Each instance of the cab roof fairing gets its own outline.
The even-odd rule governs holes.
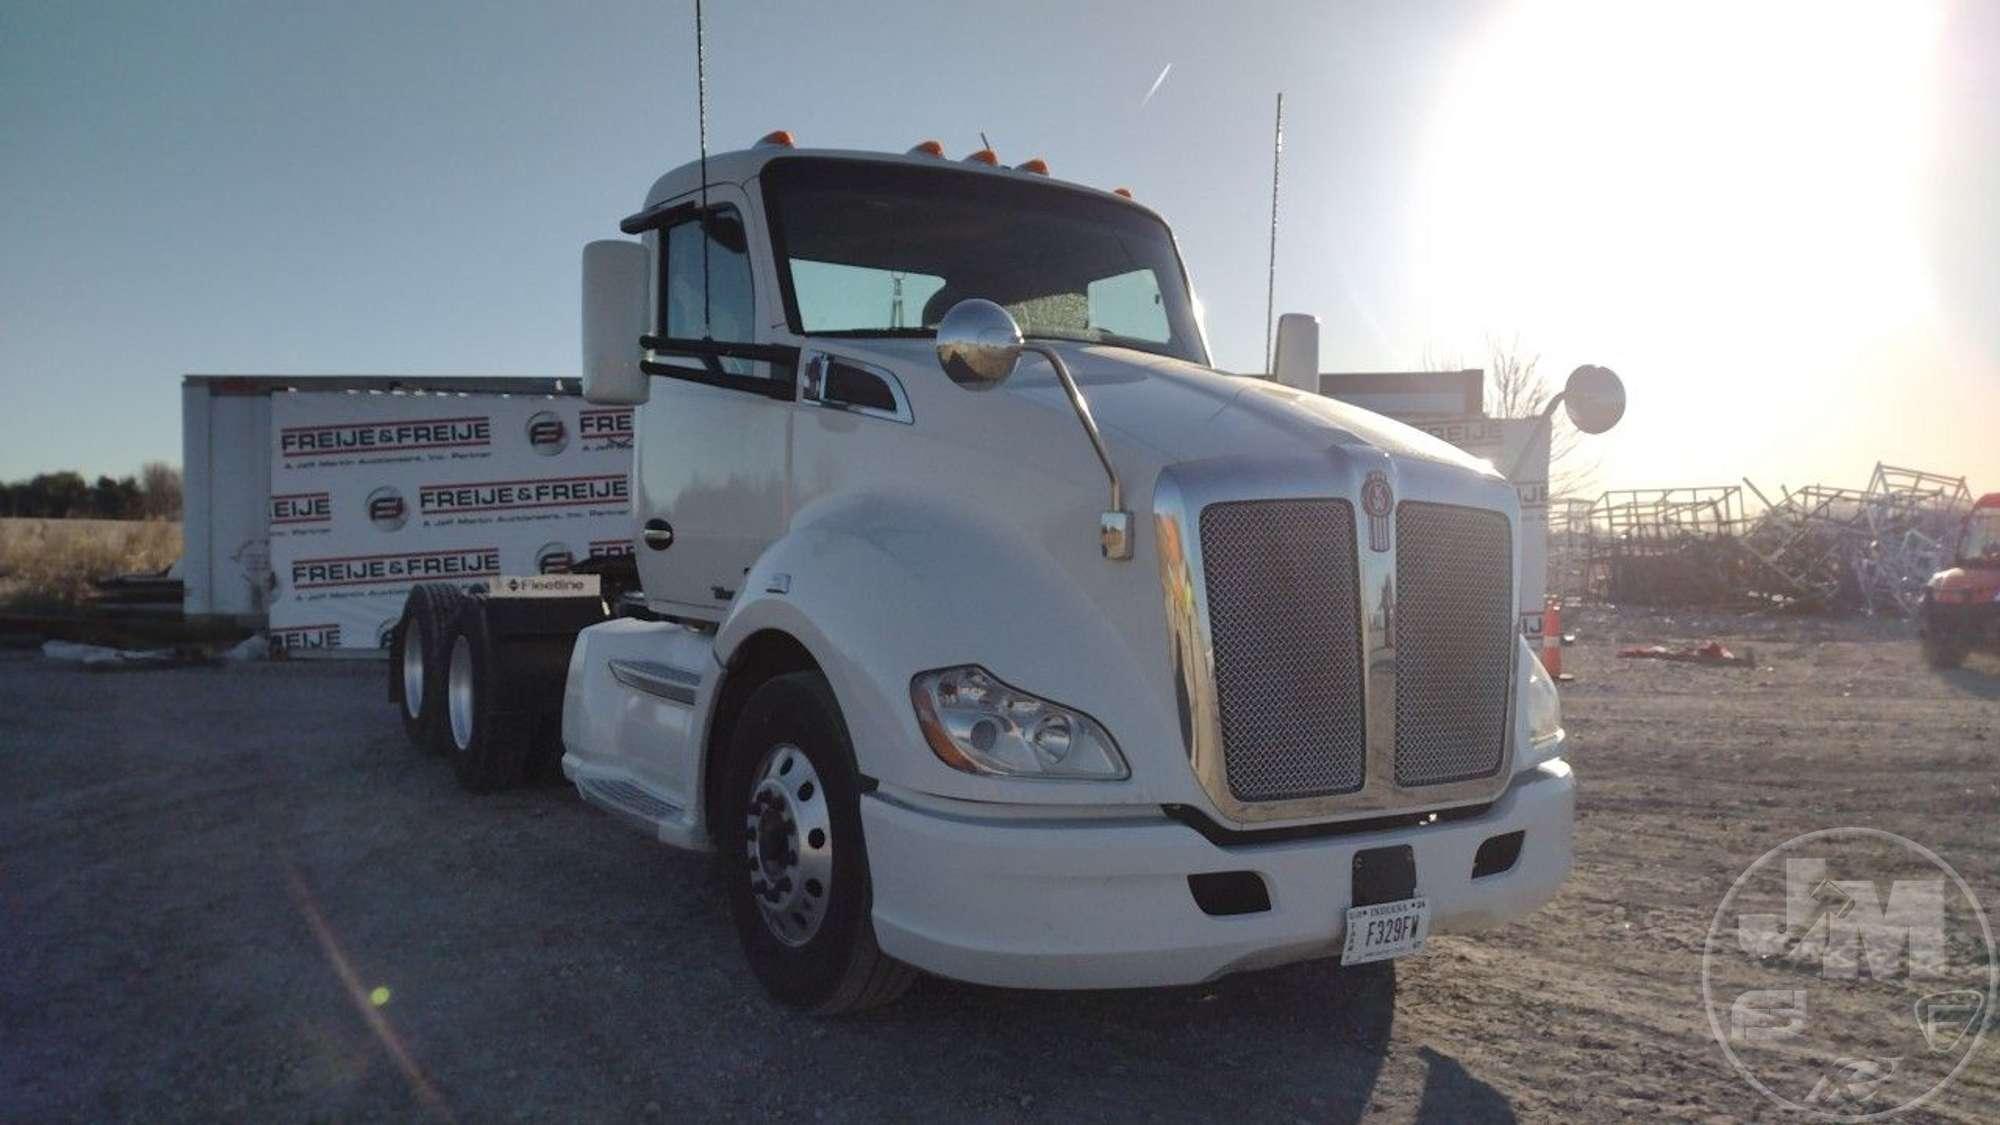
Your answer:
[[[1111,200],[1135,208],[1163,223],[1171,232],[1171,225],[1157,213],[1127,196],[1038,173],[929,156],[855,150],[791,148],[765,146],[710,155],[707,160],[707,184],[743,187],[773,161],[808,160],[834,160],[867,162],[978,175],[1010,177]],[[621,220],[620,229],[631,235],[650,229],[669,206],[701,188],[701,162],[692,161],[671,170],[654,181],[641,210]]]

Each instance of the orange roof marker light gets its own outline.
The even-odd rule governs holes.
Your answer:
[[[789,149],[795,147],[794,138],[788,130],[781,129],[772,131],[758,140],[755,147],[776,147]]]
[[[970,163],[976,163],[994,167],[1000,166],[996,151],[990,148],[983,148],[966,156],[963,162]]]
[[[1016,170],[1046,176],[1051,173],[1045,160],[1038,157],[1026,161],[1016,166]]]
[[[1113,189],[1113,194],[1129,199],[1133,199],[1133,194],[1129,188],[1123,187],[1117,187]]]
[[[922,141],[912,147],[907,151],[907,155],[917,156],[921,155],[939,158],[944,157],[945,153],[943,146],[939,141],[931,139]]]

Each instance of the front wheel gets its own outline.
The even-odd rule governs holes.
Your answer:
[[[1956,668],[1962,663],[1969,651],[1968,645],[1944,630],[1933,625],[1925,629],[1920,640],[1925,661],[1932,669],[1946,670]]]
[[[779,676],[758,687],[747,702],[731,739],[722,831],[724,860],[734,868],[729,880],[732,913],[747,960],[765,989],[782,1003],[824,1014],[838,1014],[886,1004],[907,989],[916,971],[879,951],[871,921],[872,893],[860,820],[858,780],[851,744],[831,689],[819,674],[808,672]]]

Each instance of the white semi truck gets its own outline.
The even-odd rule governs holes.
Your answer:
[[[1431,933],[1475,929],[1529,912],[1553,895],[1571,865],[1572,782],[1556,691],[1516,631],[1517,494],[1495,467],[1412,429],[1306,391],[1317,353],[1312,321],[1286,317],[1277,380],[1218,373],[1169,226],[1128,196],[1053,180],[1039,162],[1004,168],[987,150],[955,163],[929,142],[902,154],[797,149],[780,133],[750,149],[706,158],[662,176],[616,239],[583,251],[583,389],[592,403],[637,405],[632,574],[496,581],[469,595],[442,585],[413,590],[394,642],[390,689],[413,739],[451,757],[468,788],[508,786],[546,754],[588,799],[673,846],[719,852],[746,959],[772,996],[823,1013],[891,1000],[919,970],[982,983],[1042,989],[1171,985],[1312,957],[1360,963],[1416,952]],[[1597,367],[1574,376],[1565,400],[1579,428],[1600,433],[1624,408],[1616,377]]]

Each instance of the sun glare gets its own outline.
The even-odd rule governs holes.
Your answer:
[[[1518,334],[1540,347],[1602,349],[1607,362],[1673,365],[1716,362],[1816,377],[1864,352],[1896,351],[1923,333],[1933,304],[1923,241],[1932,115],[1930,73],[1943,15],[1931,6],[1610,5],[1578,2],[1534,4],[1505,13],[1464,49],[1424,141],[1421,285],[1430,332],[1461,345],[1467,333]]]

